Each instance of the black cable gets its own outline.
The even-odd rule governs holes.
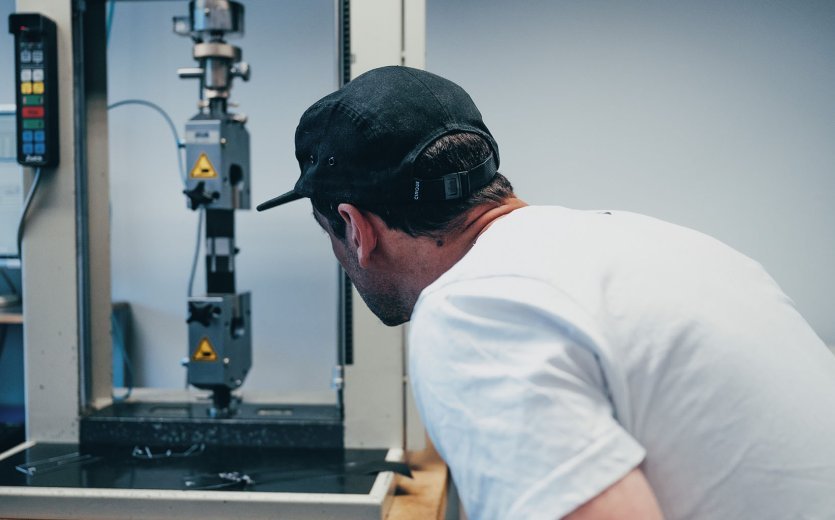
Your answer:
[[[40,181],[41,173],[41,168],[35,168],[35,174],[34,179],[25,200],[18,226],[17,235],[18,258],[22,258],[22,240],[24,232],[25,222],[26,218],[36,191]]]
[[[126,374],[125,372],[126,391],[124,395],[120,396],[112,394],[113,400],[118,402],[126,400],[131,396],[134,386],[134,376],[132,363],[126,349],[124,333],[120,324],[115,315],[111,313],[111,322],[113,341],[120,349],[123,357]]]
[[[2,357],[5,345],[5,340],[6,338],[8,325],[4,324],[0,324],[0,359],[2,359]]]

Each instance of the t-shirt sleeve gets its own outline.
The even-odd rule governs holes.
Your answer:
[[[616,482],[643,461],[645,449],[618,424],[608,394],[607,378],[600,366],[601,348],[573,317],[581,312],[567,297],[546,283],[525,278],[493,277],[449,284],[422,295],[415,310],[410,331],[410,373],[416,400],[430,437],[449,466],[468,515],[473,519],[541,518],[551,520],[563,517]]]

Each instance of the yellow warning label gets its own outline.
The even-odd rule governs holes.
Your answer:
[[[192,357],[192,361],[204,361],[211,362],[216,361],[218,357],[216,352],[210,341],[205,337],[203,337],[200,342]]]
[[[205,179],[218,177],[218,174],[205,153],[201,153],[190,173],[190,178],[200,178]]]

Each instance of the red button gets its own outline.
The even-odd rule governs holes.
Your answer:
[[[29,107],[22,107],[22,114],[23,118],[44,118],[44,107],[31,106]]]

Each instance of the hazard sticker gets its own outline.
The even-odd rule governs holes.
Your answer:
[[[218,176],[217,172],[205,153],[201,153],[190,172],[190,177],[195,178],[204,179],[217,178]]]
[[[218,359],[217,353],[208,338],[203,337],[199,343],[197,348],[192,356],[192,361],[201,361],[212,362]]]

